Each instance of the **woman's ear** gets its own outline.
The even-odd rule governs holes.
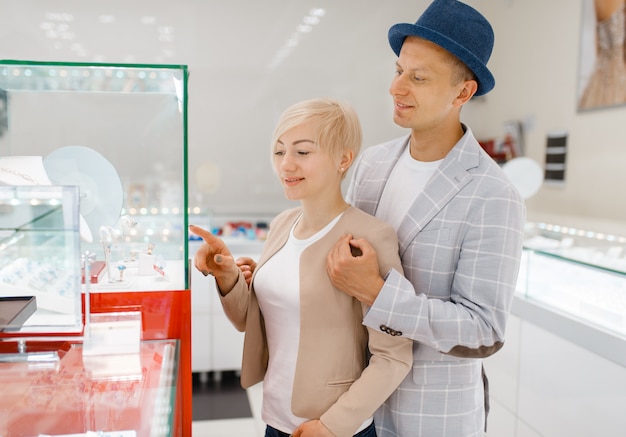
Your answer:
[[[342,153],[340,162],[339,163],[339,169],[342,173],[348,170],[352,162],[354,157],[354,153],[350,150],[347,150]]]

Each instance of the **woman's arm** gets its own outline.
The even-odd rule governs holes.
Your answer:
[[[392,335],[377,328],[368,328],[368,347],[371,355],[368,365],[350,387],[321,417],[321,422],[338,436],[352,435],[354,431],[352,427],[355,420],[360,420],[359,424],[372,415],[385,401],[404,379],[412,367],[413,359],[413,340],[396,335]],[[378,271],[384,275],[390,271],[396,270],[403,273],[398,252],[398,245],[395,230],[386,223],[378,227],[370,229],[368,237],[372,246],[379,255],[379,262]],[[367,305],[362,305],[364,314],[368,309]]]

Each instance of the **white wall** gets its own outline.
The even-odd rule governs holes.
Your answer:
[[[355,107],[361,119],[365,144],[370,145],[398,136],[405,131],[392,124],[392,101],[387,91],[395,69],[395,56],[389,47],[386,36],[389,26],[400,21],[414,22],[425,7],[427,1],[397,0],[392,7],[378,0],[353,1],[340,3],[322,1],[317,3],[304,1],[291,2],[290,9],[307,11],[305,4],[328,7],[328,11],[314,31],[306,36],[296,50],[276,69],[267,70],[267,60],[258,53],[268,47],[279,47],[284,41],[280,39],[292,32],[296,23],[285,17],[292,11],[270,8],[263,10],[263,1],[247,9],[252,15],[242,20],[242,28],[257,15],[271,15],[267,21],[260,20],[254,26],[255,31],[243,38],[228,39],[230,50],[213,59],[213,43],[221,44],[224,37],[208,30],[204,35],[208,51],[190,70],[190,141],[193,145],[190,154],[190,172],[191,204],[196,198],[217,213],[250,212],[255,213],[276,212],[294,204],[284,199],[283,193],[270,165],[270,140],[272,131],[279,114],[288,106],[300,100],[320,96],[331,96],[348,101]],[[194,191],[195,172],[199,164],[207,161],[215,162],[221,169],[220,187],[211,194]],[[199,18],[222,10],[209,2],[205,6],[195,5]]]
[[[492,23],[496,34],[496,43],[489,66],[497,80],[496,88],[485,97],[472,102],[465,110],[463,116],[479,138],[501,137],[503,123],[517,119],[524,124],[526,154],[543,165],[545,157],[546,133],[555,130],[569,131],[566,181],[564,185],[544,184],[536,196],[528,200],[529,220],[541,220],[626,235],[626,202],[620,201],[622,189],[626,184],[626,136],[621,135],[626,117],[626,106],[579,113],[576,106],[579,90],[583,1],[555,0],[547,2],[540,0],[467,0],[468,3],[482,11]],[[383,22],[368,13],[372,4],[362,4],[362,13],[371,29],[371,37],[363,41],[350,40],[354,51],[345,53],[344,59],[327,59],[336,65],[336,74],[320,67],[302,65],[300,70],[289,70],[284,81],[278,81],[272,92],[260,97],[266,110],[257,117],[232,118],[228,123],[230,132],[235,132],[241,121],[246,121],[244,129],[255,128],[257,139],[236,156],[231,153],[221,159],[231,165],[246,167],[245,180],[234,180],[243,173],[231,172],[230,186],[238,188],[233,191],[223,189],[210,196],[219,205],[229,205],[228,198],[248,188],[257,191],[259,203],[247,203],[245,207],[263,209],[270,205],[282,205],[281,193],[266,176],[271,170],[264,154],[267,136],[279,111],[292,101],[321,93],[331,94],[349,99],[357,106],[363,121],[366,147],[404,132],[391,124],[391,104],[387,89],[394,58],[387,45],[386,31],[390,24],[401,21],[414,22],[426,2],[413,7],[399,1],[394,21]],[[192,133],[215,138],[215,132],[198,132],[205,127],[199,119],[206,117],[200,112],[192,110]],[[215,83],[202,85],[192,80],[192,92],[201,86],[217,91],[229,82],[229,77],[220,77]],[[318,72],[317,80],[310,81],[306,68],[312,68]],[[262,153],[250,154],[252,148],[262,149]],[[208,122],[212,129],[221,127]],[[231,204],[228,208],[239,208]]]
[[[498,135],[499,126],[507,120],[516,119],[527,123],[526,147],[528,155],[543,164],[544,160],[547,131],[564,129],[569,131],[566,176],[566,184],[560,186],[544,184],[536,196],[528,200],[529,218],[588,228],[598,231],[611,231],[626,235],[626,204],[623,193],[626,182],[626,136],[623,131],[626,120],[626,106],[579,113],[577,108],[583,1],[559,0],[510,0],[476,2],[493,23],[496,36],[496,43],[490,66],[497,81],[496,87],[481,104],[480,109],[467,115],[477,132],[486,135]]]

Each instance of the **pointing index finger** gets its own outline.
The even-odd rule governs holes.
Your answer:
[[[202,238],[205,242],[212,237],[212,233],[198,226],[194,225],[189,225],[189,231],[198,236]]]

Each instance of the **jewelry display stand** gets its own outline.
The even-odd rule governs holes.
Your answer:
[[[43,161],[41,156],[2,156],[0,159],[0,182],[9,185],[52,185],[43,165]]]
[[[36,310],[36,296],[10,297],[0,296],[0,331],[16,329],[19,329],[23,324]]]
[[[111,163],[100,153],[90,148],[81,146],[66,146],[58,149],[47,155],[43,161],[46,172],[54,185],[74,185],[80,187],[80,212],[91,232],[95,234],[100,226],[110,224],[115,224],[119,218],[123,203],[123,189],[120,177]],[[94,239],[85,241],[90,243]]]
[[[7,129],[0,133],[0,296],[36,296],[37,309],[19,326],[0,332],[0,353],[13,356],[13,361],[0,363],[0,405],[0,435],[109,436],[191,436],[191,303],[188,274],[187,219],[187,66],[87,64],[47,62],[0,61],[0,92],[6,96]],[[104,263],[104,274],[95,274],[95,265]]]

